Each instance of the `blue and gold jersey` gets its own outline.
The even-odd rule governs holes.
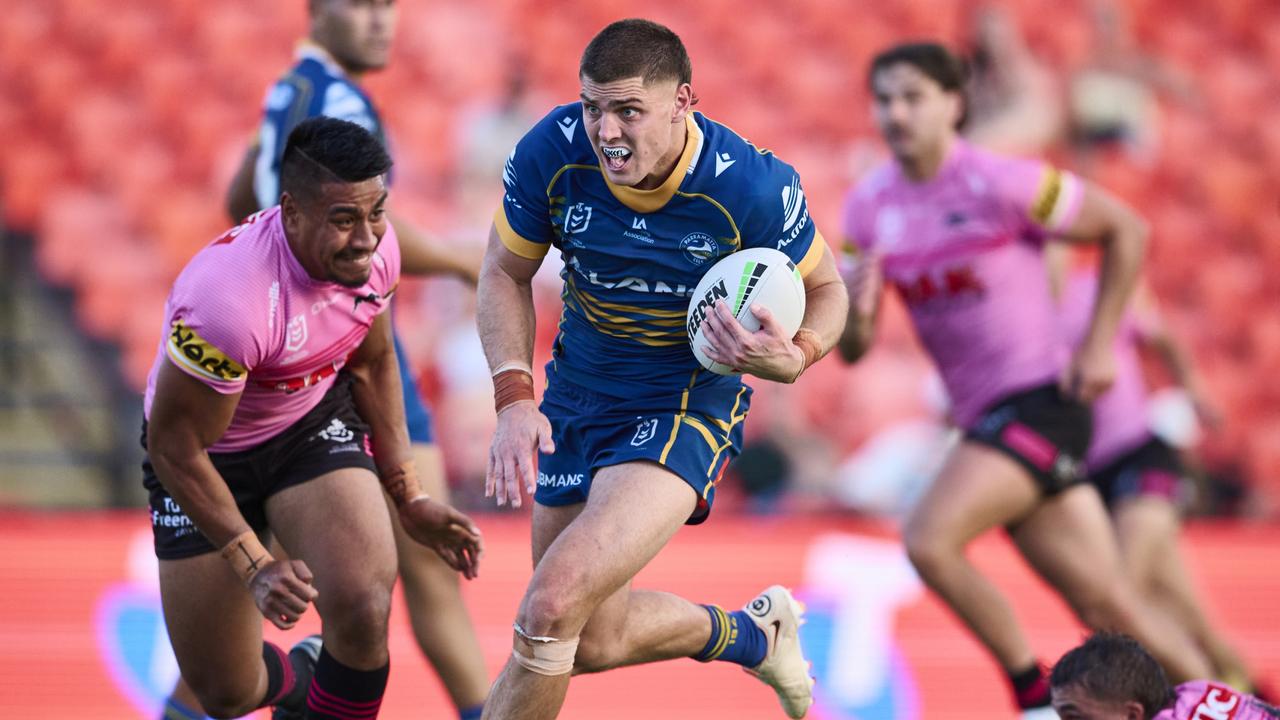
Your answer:
[[[583,125],[580,102],[555,108],[516,145],[504,168],[505,197],[494,222],[504,246],[524,258],[542,259],[553,245],[564,258],[564,305],[550,370],[564,380],[619,397],[660,396],[718,384],[735,391],[741,379],[702,372],[688,345],[684,319],[692,292],[702,276],[720,257],[744,248],[771,247],[787,253],[805,276],[819,263],[825,244],[809,216],[798,175],[792,167],[700,113],[689,113],[687,143],[674,171],[662,186],[649,191],[614,185],[604,176]]]
[[[297,125],[312,117],[325,116],[354,122],[374,134],[385,147],[386,139],[380,117],[368,96],[321,47],[304,41],[299,47],[296,64],[269,90],[264,103],[263,119],[258,136],[258,154],[255,165],[254,188],[259,208],[271,207],[280,201],[279,172],[288,136]]]

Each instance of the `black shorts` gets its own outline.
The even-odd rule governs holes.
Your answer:
[[[1030,473],[1045,495],[1053,495],[1087,480],[1084,463],[1092,432],[1092,414],[1088,405],[1063,397],[1056,385],[1044,385],[1010,395],[998,401],[986,410],[981,418],[966,434],[965,439],[991,447],[1005,453]]]
[[[377,473],[370,447],[368,427],[356,412],[349,377],[342,374],[316,407],[278,435],[246,451],[209,454],[211,461],[231,490],[240,512],[255,531],[261,534],[268,528],[264,502],[273,494],[339,469],[362,468]],[[143,485],[148,490],[156,556],[164,560],[181,559],[217,550],[198,530],[161,484],[148,458],[143,457]],[[144,422],[142,444],[146,450],[146,427]]]
[[[1106,466],[1091,474],[1091,478],[1109,508],[1126,499],[1141,496],[1162,498],[1180,507],[1185,507],[1191,499],[1191,483],[1176,450],[1161,440],[1153,437],[1142,445],[1118,458]]]

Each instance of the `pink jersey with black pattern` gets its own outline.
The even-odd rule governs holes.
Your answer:
[[[389,224],[372,260],[372,271],[367,284],[354,288],[311,278],[288,246],[278,206],[257,213],[201,250],[180,273],[166,302],[164,336],[148,379],[144,408],[149,418],[159,367],[167,361],[222,394],[242,393],[230,427],[208,451],[229,452],[250,449],[283,431],[319,403],[354,350],[363,342],[375,317],[387,309],[400,277],[400,254],[395,233]]]
[[[921,341],[937,365],[951,398],[953,419],[962,427],[971,428],[986,407],[1012,393],[1056,380],[1063,365],[1063,339],[1057,329],[1057,310],[1049,288],[1041,250],[1044,239],[1067,228],[1078,215],[1082,194],[1081,184],[1074,176],[1041,162],[1000,156],[956,140],[935,178],[918,184],[906,177],[896,163],[889,163],[872,172],[847,198],[843,224],[847,240],[859,251],[881,256],[886,283],[896,287],[906,304]]]
[[[1116,377],[1110,389],[1093,403],[1093,437],[1085,462],[1091,471],[1100,470],[1122,455],[1135,449],[1150,438],[1147,410],[1148,395],[1137,347],[1140,337],[1140,328],[1133,309],[1129,308],[1122,317],[1115,339]],[[1098,283],[1096,272],[1076,272],[1068,278],[1060,305],[1063,331],[1071,348],[1079,347],[1089,329]]]
[[[1218,683],[1206,681],[1194,681],[1177,685],[1175,703],[1154,716],[1154,720],[1274,720],[1280,717],[1280,713],[1251,695],[1239,692],[1228,686]]]

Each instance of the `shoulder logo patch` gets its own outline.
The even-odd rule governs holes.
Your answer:
[[[514,187],[516,183],[516,172],[514,164],[516,149],[513,148],[504,165],[502,176],[504,184],[508,187]]]
[[[798,176],[793,176],[790,184],[782,189],[781,195],[784,213],[784,221],[782,231],[782,236],[779,240],[777,247],[781,250],[797,239],[807,226],[809,221],[809,214],[804,198],[804,193],[800,186]]]
[[[577,126],[579,119],[571,116],[567,116],[558,121],[558,126],[568,142],[572,142],[575,130]]]
[[[723,152],[716,155],[715,160],[715,177],[718,177],[726,170],[736,162],[727,152]]]

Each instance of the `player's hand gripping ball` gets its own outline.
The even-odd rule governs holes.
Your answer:
[[[753,307],[763,308],[787,344],[800,327],[805,312],[806,298],[804,283],[797,268],[785,254],[771,248],[751,248],[730,254],[716,262],[705,274],[694,291],[686,317],[686,328],[692,351],[701,365],[712,372],[723,375],[740,374],[743,369],[717,360],[706,353],[712,344],[708,337],[707,318],[722,301],[733,317],[747,333],[757,336],[763,325]]]

